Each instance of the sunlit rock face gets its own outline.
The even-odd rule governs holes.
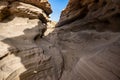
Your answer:
[[[30,4],[34,5],[44,10],[47,15],[49,15],[51,12],[52,14],[52,12],[49,2],[48,4],[48,0],[18,0],[29,4]]]
[[[50,12],[51,14],[51,9],[50,5],[47,1],[39,0],[25,0],[27,1],[20,0],[14,1],[16,0],[1,0],[0,3],[0,47],[0,80],[56,80],[59,78],[55,76],[61,73],[60,72],[56,70],[58,70],[60,66],[58,66],[61,60],[61,58],[60,61],[55,63],[55,60],[60,58],[55,57],[53,59],[52,54],[45,54],[45,53],[44,49],[36,44],[36,40],[37,38],[42,39],[43,36],[46,29],[48,25],[47,22],[50,20],[48,19]],[[59,53],[55,47],[54,51],[57,51],[56,54]],[[48,48],[50,44],[46,44],[47,46]],[[49,53],[51,52],[50,50]],[[59,67],[54,67],[57,66]]]
[[[1,0],[0,3],[0,19],[1,21],[5,18],[13,15],[21,17],[25,17],[33,19],[38,19],[40,18],[43,22],[47,22],[48,20],[49,14],[52,12],[51,7],[47,0],[43,1],[39,0],[40,1],[36,0],[17,0],[19,1],[15,0],[3,0],[3,1]]]
[[[0,0],[2,1],[6,1],[10,3],[17,1],[27,3],[25,4],[30,4],[42,9],[43,11],[44,9],[44,11],[48,16],[51,12],[52,14],[52,10],[50,5],[48,1],[49,0]]]

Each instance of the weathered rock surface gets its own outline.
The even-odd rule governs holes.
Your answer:
[[[46,12],[47,15],[51,14],[52,12],[50,5],[48,2],[48,0],[18,0],[29,4],[30,4],[34,5],[42,9]]]
[[[38,18],[42,19],[43,22],[47,22],[48,18],[48,17],[44,12],[42,9],[36,7],[29,4],[21,3],[23,2],[13,2],[11,5],[10,9],[10,13],[16,15],[16,16],[27,17],[33,19],[40,19]]]
[[[65,10],[64,9],[61,15],[61,18],[58,24],[57,23],[58,28],[60,26],[74,22],[75,25],[73,26],[80,26],[79,29],[95,29],[99,31],[111,30],[112,31],[120,31],[120,26],[119,28],[120,22],[119,23],[120,19],[120,4],[119,6],[120,1],[118,0],[88,0],[90,1],[84,0],[70,0],[68,5]],[[77,22],[74,21],[78,20],[77,21]]]
[[[0,0],[2,1],[6,1],[10,3],[15,2],[13,1],[17,1],[25,3],[30,4],[42,9],[43,11],[44,9],[44,12],[48,15],[52,13],[52,10],[50,5],[48,1],[49,0]]]
[[[50,52],[49,50],[46,55],[44,48],[45,47],[41,47],[36,44],[36,40],[37,38],[42,39],[42,38],[47,27],[47,21],[49,21],[48,16],[49,16],[43,9],[30,4],[26,4],[27,2],[26,3],[19,1],[9,0],[11,1],[5,0],[7,1],[1,1],[0,4],[0,20],[1,18],[0,27],[0,80],[42,80],[57,80],[61,72],[60,70],[62,65],[62,60],[60,56],[59,55],[59,51],[53,46]],[[50,43],[46,43],[47,47],[52,46]],[[49,2],[45,3],[44,2],[44,6],[46,4],[47,5],[48,3]],[[7,13],[8,12],[11,14],[7,15]],[[50,13],[49,10],[48,13]],[[54,51],[54,53],[51,52]]]
[[[31,0],[32,3],[27,3],[29,0],[17,2],[21,4],[15,6],[16,2],[14,0],[9,0],[9,4],[10,8],[6,9],[11,13],[9,18],[4,20],[0,23],[0,76],[0,80],[120,80],[120,31],[120,11],[119,0],[70,0],[65,10],[62,12],[60,20],[56,26],[56,28],[54,27],[55,23],[51,22],[44,21],[44,19],[49,20],[43,15],[47,13],[41,13],[42,8],[33,6],[36,5],[35,0]],[[30,19],[31,15],[33,17],[34,14],[36,18]],[[38,15],[42,15],[44,16],[38,19]],[[24,16],[19,16],[20,14],[24,14]],[[27,6],[31,6],[31,10],[29,7]],[[11,15],[14,15],[14,19]],[[5,3],[1,5],[6,5]],[[31,12],[29,16],[29,11]],[[42,1],[44,0],[37,0]],[[48,1],[46,4],[47,5]]]
[[[0,80],[32,80],[42,78],[46,76],[44,75],[52,75],[52,69],[53,71],[51,60],[49,55],[44,54],[43,49],[35,45],[34,40],[36,36],[40,36],[41,37],[46,28],[44,24],[41,21],[37,19],[31,20],[27,18],[23,18],[15,17],[13,20],[6,23],[0,23],[0,28],[1,26],[0,33]],[[49,73],[44,73],[46,72],[51,72]],[[38,76],[39,74],[39,78]]]
[[[8,11],[8,7],[6,6],[8,6],[8,2],[2,1],[0,1],[0,21],[2,21],[2,19],[9,15]]]
[[[48,20],[49,14],[52,12],[51,7],[47,0],[43,1],[39,0],[40,1],[34,0],[30,1],[32,0],[17,0],[19,1],[15,0],[3,0],[3,1],[1,0],[0,5],[0,19],[1,21],[4,20],[5,17],[7,16],[7,17],[15,15],[16,16],[25,17],[33,19],[41,19],[45,24]]]
[[[57,44],[55,45],[60,47],[59,48],[63,57],[64,62],[64,66],[62,75],[60,80],[120,80],[120,31],[120,0],[70,0],[65,10],[64,9],[61,15],[61,18],[56,27],[58,27],[51,36],[50,38],[52,43]],[[54,34],[56,38],[52,39],[52,38]]]

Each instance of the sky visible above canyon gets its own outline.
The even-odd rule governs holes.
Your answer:
[[[54,21],[58,21],[60,17],[61,12],[66,6],[68,2],[68,0],[49,0],[50,3],[52,8],[53,12],[50,16],[51,18],[50,19]]]

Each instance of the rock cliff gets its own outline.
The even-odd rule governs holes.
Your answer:
[[[55,39],[56,43],[59,47],[60,50],[63,57],[64,68],[62,70],[63,72],[60,80],[120,80],[120,63],[119,65],[120,57],[120,9],[120,0],[69,0],[69,2],[66,8],[62,11],[60,19],[56,26],[58,28],[54,31],[57,32],[53,35],[57,35]]]
[[[42,48],[37,45],[36,44],[35,40],[38,38],[42,38],[46,29],[49,22],[49,15],[52,11],[50,5],[47,0],[1,0],[0,3],[0,46],[0,80],[38,80],[42,79],[47,80],[51,79],[52,80],[56,80],[55,76],[57,72],[55,72],[56,68],[55,66],[54,59],[51,59],[51,55],[47,54],[45,54],[43,48]]]
[[[47,0],[42,1],[40,0],[3,0],[3,1],[1,0],[0,3],[0,19],[1,21],[5,18],[10,16],[13,15],[21,17],[25,17],[33,19],[39,19],[39,18],[44,22],[46,22],[48,19],[49,15],[52,11],[50,5]]]
[[[60,26],[68,24],[73,22],[77,25],[74,26],[81,26],[78,28],[82,30],[85,29],[94,29],[98,31],[103,31],[107,30],[116,31],[120,31],[120,26],[119,28],[120,22],[119,24],[120,18],[119,20],[120,14],[120,4],[119,0],[88,0],[90,1],[84,0],[70,0],[68,5],[65,10],[62,11],[61,19],[60,20],[57,26],[59,27]],[[78,22],[75,22],[76,21]]]
[[[49,4],[47,0],[5,0],[1,0],[0,5],[0,35],[0,80],[120,80],[120,26],[120,0],[69,0],[67,7],[63,10],[61,14],[60,20],[54,29],[55,22],[48,22],[48,16],[52,11]]]

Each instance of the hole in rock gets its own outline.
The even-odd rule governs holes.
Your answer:
[[[100,0],[95,0],[95,3],[98,3],[99,1]]]

